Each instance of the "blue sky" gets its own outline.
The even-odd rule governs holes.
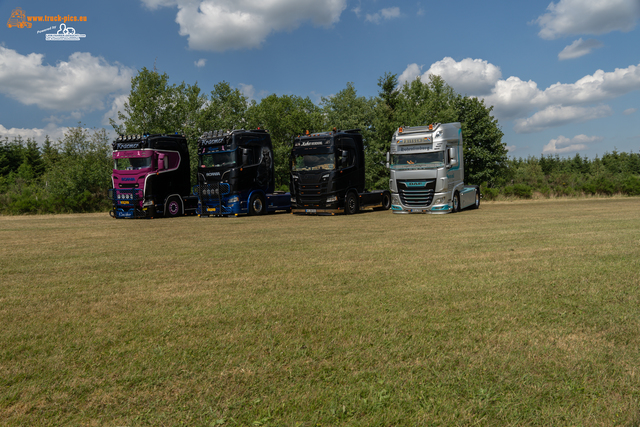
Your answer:
[[[438,73],[460,93],[479,97],[491,106],[505,135],[503,139],[514,158],[547,154],[594,156],[613,151],[640,152],[640,32],[640,0],[491,1],[281,0],[140,0],[100,2],[76,1],[0,0],[0,17],[8,23],[15,8],[21,8],[26,16],[75,17],[80,20],[64,24],[74,29],[77,40],[47,40],[47,35],[63,34],[59,22],[32,22],[31,28],[0,26],[0,137],[20,135],[42,142],[46,133],[56,141],[70,125],[111,129],[108,121],[126,102],[132,76],[143,67],[168,73],[171,83],[196,83],[207,94],[223,79],[256,101],[270,94],[303,96],[317,103],[353,83],[359,95],[370,97],[378,93],[377,81],[386,72],[396,73],[402,82]]]

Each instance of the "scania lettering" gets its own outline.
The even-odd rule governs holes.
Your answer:
[[[303,214],[331,214],[340,213],[353,214],[366,207],[377,209],[389,209],[391,202],[391,193],[387,190],[365,191],[365,164],[363,140],[359,130],[338,130],[334,128],[334,131],[299,136],[294,141],[291,155],[290,182],[292,212]]]
[[[261,215],[270,212],[290,210],[290,193],[275,192],[275,170],[272,143],[269,133],[262,129],[250,130],[214,131],[203,133],[198,142],[199,165],[198,170],[198,195],[199,199],[198,212],[199,216],[225,216],[242,214]]]
[[[187,142],[184,136],[174,135],[128,135],[119,137],[112,143],[114,165],[110,195],[113,205],[110,215],[116,218],[152,218],[158,216],[174,217],[195,212],[197,205],[197,196],[190,195],[190,172]]]
[[[480,204],[480,190],[478,186],[464,186],[463,143],[460,122],[416,127],[401,127],[394,133],[387,159],[387,166],[390,170],[391,208],[394,213],[444,213],[457,212],[467,207],[478,208]]]

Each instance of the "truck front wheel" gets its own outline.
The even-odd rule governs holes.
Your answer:
[[[451,213],[455,213],[460,212],[460,197],[458,192],[456,191],[454,194],[452,202],[453,203],[453,207]]]
[[[349,192],[346,197],[345,204],[345,213],[349,215],[351,215],[357,213],[359,209],[358,204],[358,200],[356,194],[352,192]]]
[[[253,194],[250,200],[249,207],[249,215],[263,215],[266,211],[266,203],[263,195],[259,194]]]
[[[165,213],[165,217],[175,217],[182,216],[182,203],[178,197],[174,196],[174,197],[169,198],[166,204]]]

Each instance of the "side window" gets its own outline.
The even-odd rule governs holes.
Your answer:
[[[355,144],[351,138],[343,138],[340,145],[341,149],[337,150],[336,157],[337,166],[341,168],[342,162],[342,152],[345,151],[348,153],[348,160],[347,167],[355,166],[356,160],[356,152],[354,148]]]
[[[356,153],[354,149],[350,148],[347,150],[349,154],[349,166],[354,166],[356,161]]]

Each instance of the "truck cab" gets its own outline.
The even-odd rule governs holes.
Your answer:
[[[370,192],[365,190],[365,164],[363,139],[358,129],[348,130],[336,130],[299,136],[294,140],[291,154],[290,181],[292,212],[297,213],[316,214],[355,213],[365,207],[388,209],[390,205],[390,194],[387,190]]]
[[[444,213],[457,212],[466,207],[479,207],[480,197],[479,187],[464,185],[463,141],[460,122],[443,124],[432,124],[428,126],[402,127],[395,132],[391,142],[390,151],[387,155],[387,165],[390,170],[390,185],[392,200],[391,210],[395,213]]]
[[[203,216],[223,216],[244,214],[255,215],[290,209],[290,194],[282,192],[275,192],[275,170],[272,143],[269,133],[263,129],[253,130],[213,131],[203,133],[198,142],[198,194],[199,200],[198,215]]]
[[[110,215],[116,218],[152,218],[158,216],[173,217],[195,212],[197,198],[190,196],[190,178],[189,155],[186,137],[179,135],[145,135],[121,135],[112,143],[114,165],[112,177],[113,188],[109,191],[113,206]]]

